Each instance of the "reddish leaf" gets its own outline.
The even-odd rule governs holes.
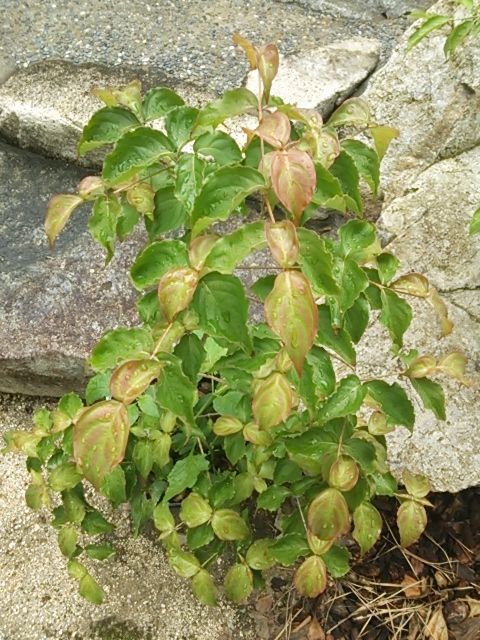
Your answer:
[[[211,234],[206,234],[204,235],[200,235],[191,241],[188,250],[189,262],[193,269],[201,270],[210,251],[219,238],[217,235]]]
[[[295,227],[291,221],[284,220],[276,223],[266,223],[265,228],[266,238],[271,251],[277,263],[283,268],[293,267],[297,261],[299,250],[299,243]]]
[[[326,566],[323,560],[318,556],[311,556],[300,565],[295,574],[294,579],[295,586],[299,594],[310,598],[314,598],[321,594],[325,589],[327,585],[327,575]]]
[[[255,420],[262,429],[268,429],[284,421],[290,414],[293,403],[293,395],[288,379],[285,375],[278,372],[274,372],[267,377],[256,382],[253,395],[252,407]]]
[[[342,491],[350,491],[356,485],[359,478],[359,471],[358,466],[354,460],[349,456],[341,455],[333,463],[329,472],[329,485]]]
[[[293,216],[295,224],[299,223],[302,213],[311,201],[316,187],[316,173],[313,161],[307,152],[293,148],[286,151],[278,151],[273,154],[271,165],[271,178],[274,191],[280,201]]]
[[[158,294],[160,305],[170,323],[177,314],[187,308],[191,301],[195,292],[198,282],[198,272],[190,268],[174,268],[166,272],[160,280],[158,288]]]
[[[284,271],[277,276],[272,290],[265,300],[265,312],[268,324],[284,343],[288,353],[299,375],[301,375],[306,355],[312,346],[318,329],[318,310],[314,300],[309,282],[302,273],[295,271]]]
[[[267,44],[257,49],[257,65],[259,73],[263,83],[263,98],[264,102],[268,102],[270,95],[271,86],[274,79],[277,74],[279,66],[279,55],[278,48],[273,44]]]
[[[49,202],[45,221],[45,230],[48,238],[49,244],[52,247],[58,235],[62,231],[75,208],[83,202],[82,198],[76,195],[68,194],[55,195]]]
[[[347,504],[341,492],[333,488],[328,488],[320,493],[311,503],[308,512],[308,524],[309,528],[314,535],[322,539],[330,539],[346,533],[349,529],[350,525],[350,516]]]
[[[126,362],[121,365],[113,372],[110,383],[110,390],[113,397],[123,403],[129,404],[141,395],[150,385],[153,380],[157,378],[160,372],[161,366],[159,362],[151,359],[145,359],[141,360],[133,360]]]
[[[90,200],[104,193],[104,185],[102,179],[98,176],[86,176],[80,183],[78,187],[78,193],[81,198],[85,200]]]
[[[125,405],[115,400],[110,400],[97,403],[83,410],[74,426],[73,435],[73,452],[74,458],[81,472],[98,490],[105,475],[115,468],[123,459],[128,439],[129,429],[128,415]]]
[[[244,51],[250,65],[251,69],[257,69],[257,50],[255,46],[249,41],[238,33],[234,33],[232,38],[234,43],[241,47]]]
[[[278,148],[284,147],[290,139],[291,127],[289,119],[285,114],[279,111],[273,113],[265,112],[261,121],[258,126],[253,132],[256,135],[272,146]]]

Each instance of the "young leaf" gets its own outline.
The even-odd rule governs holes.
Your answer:
[[[337,295],[339,291],[338,287],[333,277],[333,265],[332,258],[326,247],[324,240],[318,236],[315,232],[304,228],[298,228],[297,233],[300,245],[298,261],[303,271],[309,280],[316,294],[321,295],[325,294],[330,295]]]
[[[179,548],[171,547],[168,552],[168,557],[170,564],[177,574],[185,578],[191,578],[200,571],[200,563],[193,553],[187,552]]]
[[[234,139],[223,131],[205,132],[195,140],[193,148],[195,152],[200,154],[205,157],[212,157],[216,163],[223,166],[240,163],[242,160],[242,153],[238,145]]]
[[[274,372],[267,377],[256,382],[254,389],[252,408],[255,419],[261,429],[269,429],[286,420],[291,413],[293,402],[293,393],[288,379],[285,375],[278,372]]]
[[[290,490],[283,486],[276,486],[274,485],[270,487],[259,496],[257,500],[257,507],[263,509],[270,511],[277,511],[285,501],[287,497],[291,495]]]
[[[136,127],[140,126],[140,122],[136,116],[129,110],[116,106],[107,106],[95,112],[83,130],[77,149],[79,157],[91,150],[107,144],[116,142],[124,133]]]
[[[411,380],[412,385],[419,395],[425,408],[430,409],[439,420],[446,420],[445,405],[445,396],[441,385],[427,378],[415,378]]]
[[[100,402],[81,411],[79,418],[74,426],[73,437],[73,453],[75,461],[83,474],[94,486],[98,490],[105,476],[123,460],[128,439],[129,429],[128,415],[124,405],[114,400]]]
[[[374,196],[377,196],[380,180],[380,162],[379,157],[376,151],[364,143],[358,140],[344,140],[341,146],[353,160],[358,171],[370,188]]]
[[[299,243],[295,226],[288,219],[275,223],[266,222],[265,227],[265,234],[268,244],[273,256],[278,264],[283,268],[293,267],[297,262],[299,250]]]
[[[198,494],[192,492],[182,501],[180,513],[180,517],[183,522],[185,522],[188,527],[197,527],[209,521],[212,515],[212,510],[208,502]]]
[[[169,473],[167,478],[168,484],[164,499],[168,501],[175,496],[181,493],[188,488],[192,488],[196,483],[199,475],[202,471],[206,471],[209,467],[209,463],[205,456],[190,454],[189,456],[177,461],[172,469]]]
[[[239,604],[246,600],[252,591],[253,589],[253,576],[251,571],[247,565],[241,564],[236,564],[230,568],[225,577],[224,583],[225,593],[234,603]]]
[[[235,231],[216,240],[204,261],[204,267],[222,273],[232,273],[239,263],[252,253],[263,248],[266,244],[264,224],[261,222],[256,222],[244,225]],[[197,240],[205,236],[200,236],[194,240]]]
[[[57,466],[50,470],[48,476],[48,484],[53,490],[58,492],[75,487],[81,481],[81,476],[77,470],[75,464],[69,463],[65,463]]]
[[[315,167],[312,159],[306,152],[292,147],[290,150],[273,152],[271,163],[271,178],[273,190],[280,201],[292,215],[296,226],[300,221],[301,215],[312,199],[316,185],[316,176]]]
[[[359,189],[359,173],[352,158],[343,150],[338,156],[330,168],[331,174],[339,180],[343,191],[346,197],[347,208],[358,214],[362,214],[363,206],[361,196]]]
[[[215,534],[220,540],[228,541],[241,540],[246,539],[249,535],[249,528],[241,516],[235,511],[228,509],[221,509],[214,512],[211,522],[212,527]]]
[[[250,110],[256,110],[257,106],[257,98],[252,92],[245,88],[239,88],[226,91],[222,97],[210,103],[200,111],[196,124],[196,130],[209,127],[216,127],[228,118],[248,112]]]
[[[332,175],[320,162],[315,162],[316,178],[316,187],[315,192],[312,198],[312,204],[345,212],[346,208],[345,201],[339,180]],[[330,167],[340,151],[339,146],[336,154],[328,165]]]
[[[201,602],[209,606],[216,606],[218,602],[217,591],[214,581],[208,571],[201,569],[192,577],[192,590],[194,594],[199,600]]]
[[[132,265],[130,273],[133,284],[137,289],[141,290],[157,284],[162,276],[170,269],[177,267],[188,267],[188,256],[186,247],[184,243],[178,240],[165,240],[149,244],[137,257]]]
[[[472,235],[477,234],[475,233],[480,233],[480,206],[474,213],[471,220],[469,227],[469,234]]]
[[[243,49],[246,56],[250,65],[251,69],[257,69],[257,48],[249,41],[238,33],[234,33],[232,38],[233,42],[239,46]]]
[[[107,250],[106,264],[110,261],[114,253],[117,223],[121,212],[120,204],[116,197],[112,195],[102,196],[96,200],[94,205],[93,210],[88,222],[88,228],[93,238]]]
[[[85,599],[94,604],[102,604],[104,597],[104,593],[102,589],[93,578],[90,574],[86,573],[80,580],[80,585],[79,592]]]
[[[45,230],[49,243],[52,248],[57,237],[65,226],[76,207],[83,203],[82,198],[76,195],[66,194],[55,195],[49,202],[45,222]]]
[[[382,411],[387,417],[389,424],[396,425],[403,425],[412,431],[415,419],[414,409],[404,389],[397,383],[388,384],[387,382],[380,380],[375,380],[365,383],[367,392],[380,407]]]
[[[159,406],[171,412],[182,419],[182,421],[191,426],[194,426],[193,407],[197,400],[198,395],[196,384],[189,379],[183,372],[181,367],[181,363],[175,356],[164,353],[159,353],[158,358],[162,364],[162,367],[158,378],[156,399]]]
[[[157,162],[166,156],[171,155],[175,152],[175,148],[171,141],[160,131],[144,127],[138,127],[137,129],[127,132],[116,144],[113,150],[106,156],[103,167],[102,174],[103,179],[111,186],[115,186],[128,180],[137,174],[140,170],[145,169]]]
[[[403,482],[409,494],[415,498],[421,499],[427,496],[431,489],[430,481],[427,477],[420,474],[414,474],[409,471],[405,469],[402,475]]]
[[[408,50],[410,50],[433,31],[441,28],[450,22],[451,18],[439,15],[433,15],[426,19],[410,36],[408,40]]]
[[[330,486],[344,492],[352,490],[358,482],[359,476],[359,471],[357,463],[350,456],[340,455],[333,463],[330,469],[328,477],[328,482]]]
[[[378,125],[370,127],[369,131],[373,139],[376,151],[381,162],[391,142],[395,139],[399,137],[400,133],[398,129],[388,126],[379,126]]]
[[[142,360],[131,360],[124,363],[117,368],[113,373],[110,382],[110,389],[112,397],[126,404],[130,404],[144,392],[159,375],[161,366],[157,361],[150,359],[144,359]]]
[[[224,275],[213,271],[200,280],[193,299],[193,306],[199,317],[200,326],[203,330],[216,337],[223,337],[231,342],[242,345],[248,349],[250,348],[250,339],[247,328],[248,304],[243,286],[239,279],[231,275]]]
[[[403,335],[410,325],[412,318],[412,310],[410,305],[392,291],[382,288],[381,293],[382,310],[379,318],[381,323],[388,329],[392,341],[400,348],[403,344]]]
[[[300,557],[309,554],[310,550],[305,533],[298,533],[292,532],[282,536],[273,543],[270,548],[270,553],[274,558],[277,561],[284,566],[289,566],[295,562]]]
[[[236,417],[224,415],[217,419],[213,427],[213,432],[220,437],[224,437],[235,434],[243,430],[243,424]]]
[[[318,418],[321,422],[326,422],[333,419],[356,413],[362,404],[366,391],[357,376],[353,375],[349,375],[341,380],[336,390],[323,404],[320,408],[317,414]]]
[[[369,107],[366,101],[361,98],[351,98],[344,101],[334,112],[330,117],[327,124],[334,127],[347,126],[364,126],[369,124],[371,116]]]
[[[150,239],[155,239],[166,232],[179,228],[184,224],[187,218],[187,212],[183,204],[177,198],[173,187],[166,187],[156,191],[154,199],[154,208],[152,218],[145,218],[145,223]]]
[[[151,334],[148,330],[141,328],[119,328],[107,332],[102,337],[93,350],[89,360],[89,364],[94,370],[102,372],[115,367],[118,363],[133,359],[149,357],[153,350],[153,339]]]
[[[311,598],[316,598],[327,588],[327,572],[325,563],[319,556],[315,555],[306,559],[297,569],[294,577],[294,581],[297,592],[303,596]]]
[[[101,561],[109,558],[115,555],[115,551],[111,545],[107,544],[90,544],[85,547],[85,551],[90,558]]]
[[[427,524],[427,514],[424,506],[412,500],[407,500],[400,505],[397,514],[397,524],[400,535],[400,542],[403,547],[408,547],[416,542],[422,534]]]
[[[318,313],[309,282],[303,274],[296,271],[285,271],[277,275],[273,289],[265,300],[265,314],[269,325],[276,334],[282,339],[299,375],[301,374],[305,357],[313,344],[318,327]]]
[[[146,93],[143,102],[143,109],[144,117],[146,121],[158,119],[164,116],[175,108],[184,105],[183,99],[170,89],[163,87],[158,87],[150,90]]]
[[[310,531],[316,536],[322,539],[328,539],[335,538],[343,534],[347,533],[350,527],[350,516],[347,504],[341,492],[333,488],[328,488],[321,492],[311,503],[308,510],[307,520]]]
[[[240,166],[226,166],[219,169],[210,176],[196,199],[192,216],[193,234],[197,235],[207,226],[216,220],[224,220],[244,201],[246,197],[259,190],[265,188],[265,180],[260,172],[250,167]]]
[[[175,317],[182,311],[188,307],[193,298],[198,282],[198,272],[188,267],[182,268],[174,268],[169,270],[161,277],[158,287],[158,294],[160,306],[168,321],[172,322]]]
[[[246,554],[246,562],[252,569],[262,571],[270,568],[275,565],[275,560],[270,553],[270,548],[274,541],[268,538],[256,540],[249,548]]]
[[[361,554],[363,555],[371,549],[379,539],[383,525],[382,517],[376,508],[369,502],[362,502],[355,510],[353,514],[354,529],[352,535],[360,547]]]
[[[76,529],[73,525],[69,525],[61,528],[58,534],[58,541],[59,547],[63,555],[69,558],[75,553],[77,544],[78,534]]]
[[[263,93],[262,97],[264,102],[268,103],[270,96],[270,92],[273,80],[277,74],[279,66],[279,53],[275,44],[268,44],[258,48],[256,51],[257,64],[258,72],[261,78],[263,85]]]
[[[253,132],[257,136],[273,147],[278,148],[284,147],[290,139],[291,127],[289,118],[283,113],[279,111],[274,112],[265,112],[258,126]]]

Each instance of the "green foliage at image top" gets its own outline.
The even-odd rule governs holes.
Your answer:
[[[191,581],[193,591],[205,604],[216,604],[219,592],[209,568],[221,554],[233,559],[222,584],[225,594],[235,602],[243,602],[262,581],[262,572],[277,565],[294,567],[294,586],[303,596],[316,597],[327,587],[328,575],[336,579],[348,572],[350,557],[344,538],[350,535],[365,555],[381,536],[382,517],[373,502],[377,495],[393,496],[399,501],[398,524],[402,544],[413,544],[425,529],[428,479],[407,473],[401,490],[388,468],[385,436],[397,427],[414,428],[413,394],[440,419],[445,417],[444,395],[436,376],[447,373],[464,382],[465,357],[455,352],[439,358],[403,347],[412,316],[409,297],[428,299],[439,312],[443,334],[452,329],[441,300],[422,274],[400,272],[399,260],[381,247],[374,225],[365,219],[362,189],[378,193],[380,160],[398,131],[375,122],[361,97],[345,101],[325,124],[317,111],[299,109],[270,94],[279,65],[278,49],[272,43],[259,48],[236,35],[260,81],[258,96],[243,88],[233,90],[201,109],[191,108],[169,88],[154,88],[142,97],[140,83],[95,92],[106,104],[88,122],[79,144],[79,153],[110,144],[100,176],[86,176],[75,194],[55,195],[48,208],[45,227],[51,245],[81,203],[92,203],[89,230],[111,259],[117,246],[142,222],[149,239],[131,266],[130,277],[139,294],[137,306],[142,326],[113,328],[100,339],[89,359],[95,374],[86,387],[84,400],[72,393],[62,398],[54,411],[41,410],[35,415],[33,430],[8,432],[6,449],[26,454],[31,481],[25,497],[32,509],[50,509],[70,576],[78,581],[81,595],[99,604],[105,595],[90,572],[96,561],[113,561],[112,524],[91,502],[91,487],[115,507],[129,502],[133,536],[152,521],[175,572]],[[356,347],[370,323],[378,320],[391,338],[395,357],[388,380],[363,378],[356,369]],[[336,210],[346,218],[338,233],[323,236],[304,226],[319,207]],[[260,249],[268,252],[270,268],[247,289],[235,271]],[[257,117],[241,144],[228,133],[225,120],[246,114]],[[265,322],[251,322],[250,304],[263,305]],[[372,145],[341,135],[359,131],[371,137]],[[260,534],[254,525],[255,513],[271,524]],[[229,219],[230,232],[220,234],[218,223]],[[161,119],[161,132],[150,125]],[[254,260],[245,265],[255,274]]]

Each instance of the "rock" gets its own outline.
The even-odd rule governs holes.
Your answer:
[[[102,148],[81,158],[77,158],[77,144],[84,126],[95,111],[105,105],[92,94],[92,89],[98,87],[119,86],[137,78],[141,79],[144,89],[154,86],[170,86],[195,106],[209,99],[214,95],[183,82],[177,83],[172,87],[172,79],[161,73],[135,69],[113,68],[90,64],[79,65],[60,61],[46,61],[16,71],[0,88],[0,134],[7,140],[17,145],[52,157],[56,157],[85,166],[97,166],[106,152]]]
[[[435,32],[407,54],[407,39],[414,28],[413,25],[402,38],[387,64],[374,74],[363,97],[368,101],[377,122],[400,128],[401,135],[391,146],[382,164],[382,183],[387,201],[408,191],[415,178],[420,172],[439,160],[457,156],[480,143],[480,78],[477,71],[480,64],[480,49],[477,38],[466,40],[447,64],[442,50],[446,35],[442,32]],[[432,8],[432,12],[443,13],[451,9],[449,3],[441,2]]]
[[[327,117],[337,105],[353,93],[357,86],[371,73],[378,63],[380,52],[379,41],[363,38],[351,38],[353,39],[332,44],[297,55],[281,57],[279,72],[272,85],[272,94],[280,97],[286,101],[304,108],[317,108]],[[252,71],[248,74],[246,86],[255,92],[258,86],[258,71]]]
[[[43,221],[48,201],[53,194],[72,190],[86,172],[78,168],[65,166],[56,161],[49,161],[30,153],[12,148],[2,143],[0,147],[0,270],[1,274],[0,305],[0,391],[56,396],[72,389],[82,390],[86,380],[84,362],[92,347],[105,330],[137,320],[134,304],[136,296],[127,274],[130,264],[143,242],[141,236],[125,241],[108,267],[103,268],[104,256],[85,228],[88,208],[76,212],[52,251],[48,248],[43,227]]]
[[[313,10],[314,11],[325,13],[337,17],[348,18],[354,20],[368,20],[379,16],[396,18],[405,14],[414,9],[426,8],[432,4],[432,0],[397,0],[278,0],[287,3],[295,3]]]

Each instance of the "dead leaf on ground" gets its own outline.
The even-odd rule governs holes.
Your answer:
[[[467,602],[469,607],[470,612],[469,615],[471,617],[475,617],[480,616],[480,600],[475,599],[471,598],[467,598]]]
[[[401,587],[403,588],[403,592],[407,598],[412,599],[421,597],[425,594],[427,589],[426,580],[422,578],[420,580],[414,577],[409,574],[405,574],[404,578],[401,583]]]
[[[309,626],[307,637],[308,640],[325,640],[325,634],[318,621],[316,618],[313,618]]]
[[[426,638],[433,640],[448,640],[448,631],[441,607],[440,607],[434,611],[427,624],[425,630]]]
[[[274,601],[272,595],[265,595],[265,596],[258,598],[255,604],[255,607],[258,612],[264,614],[268,613],[271,609]]]

